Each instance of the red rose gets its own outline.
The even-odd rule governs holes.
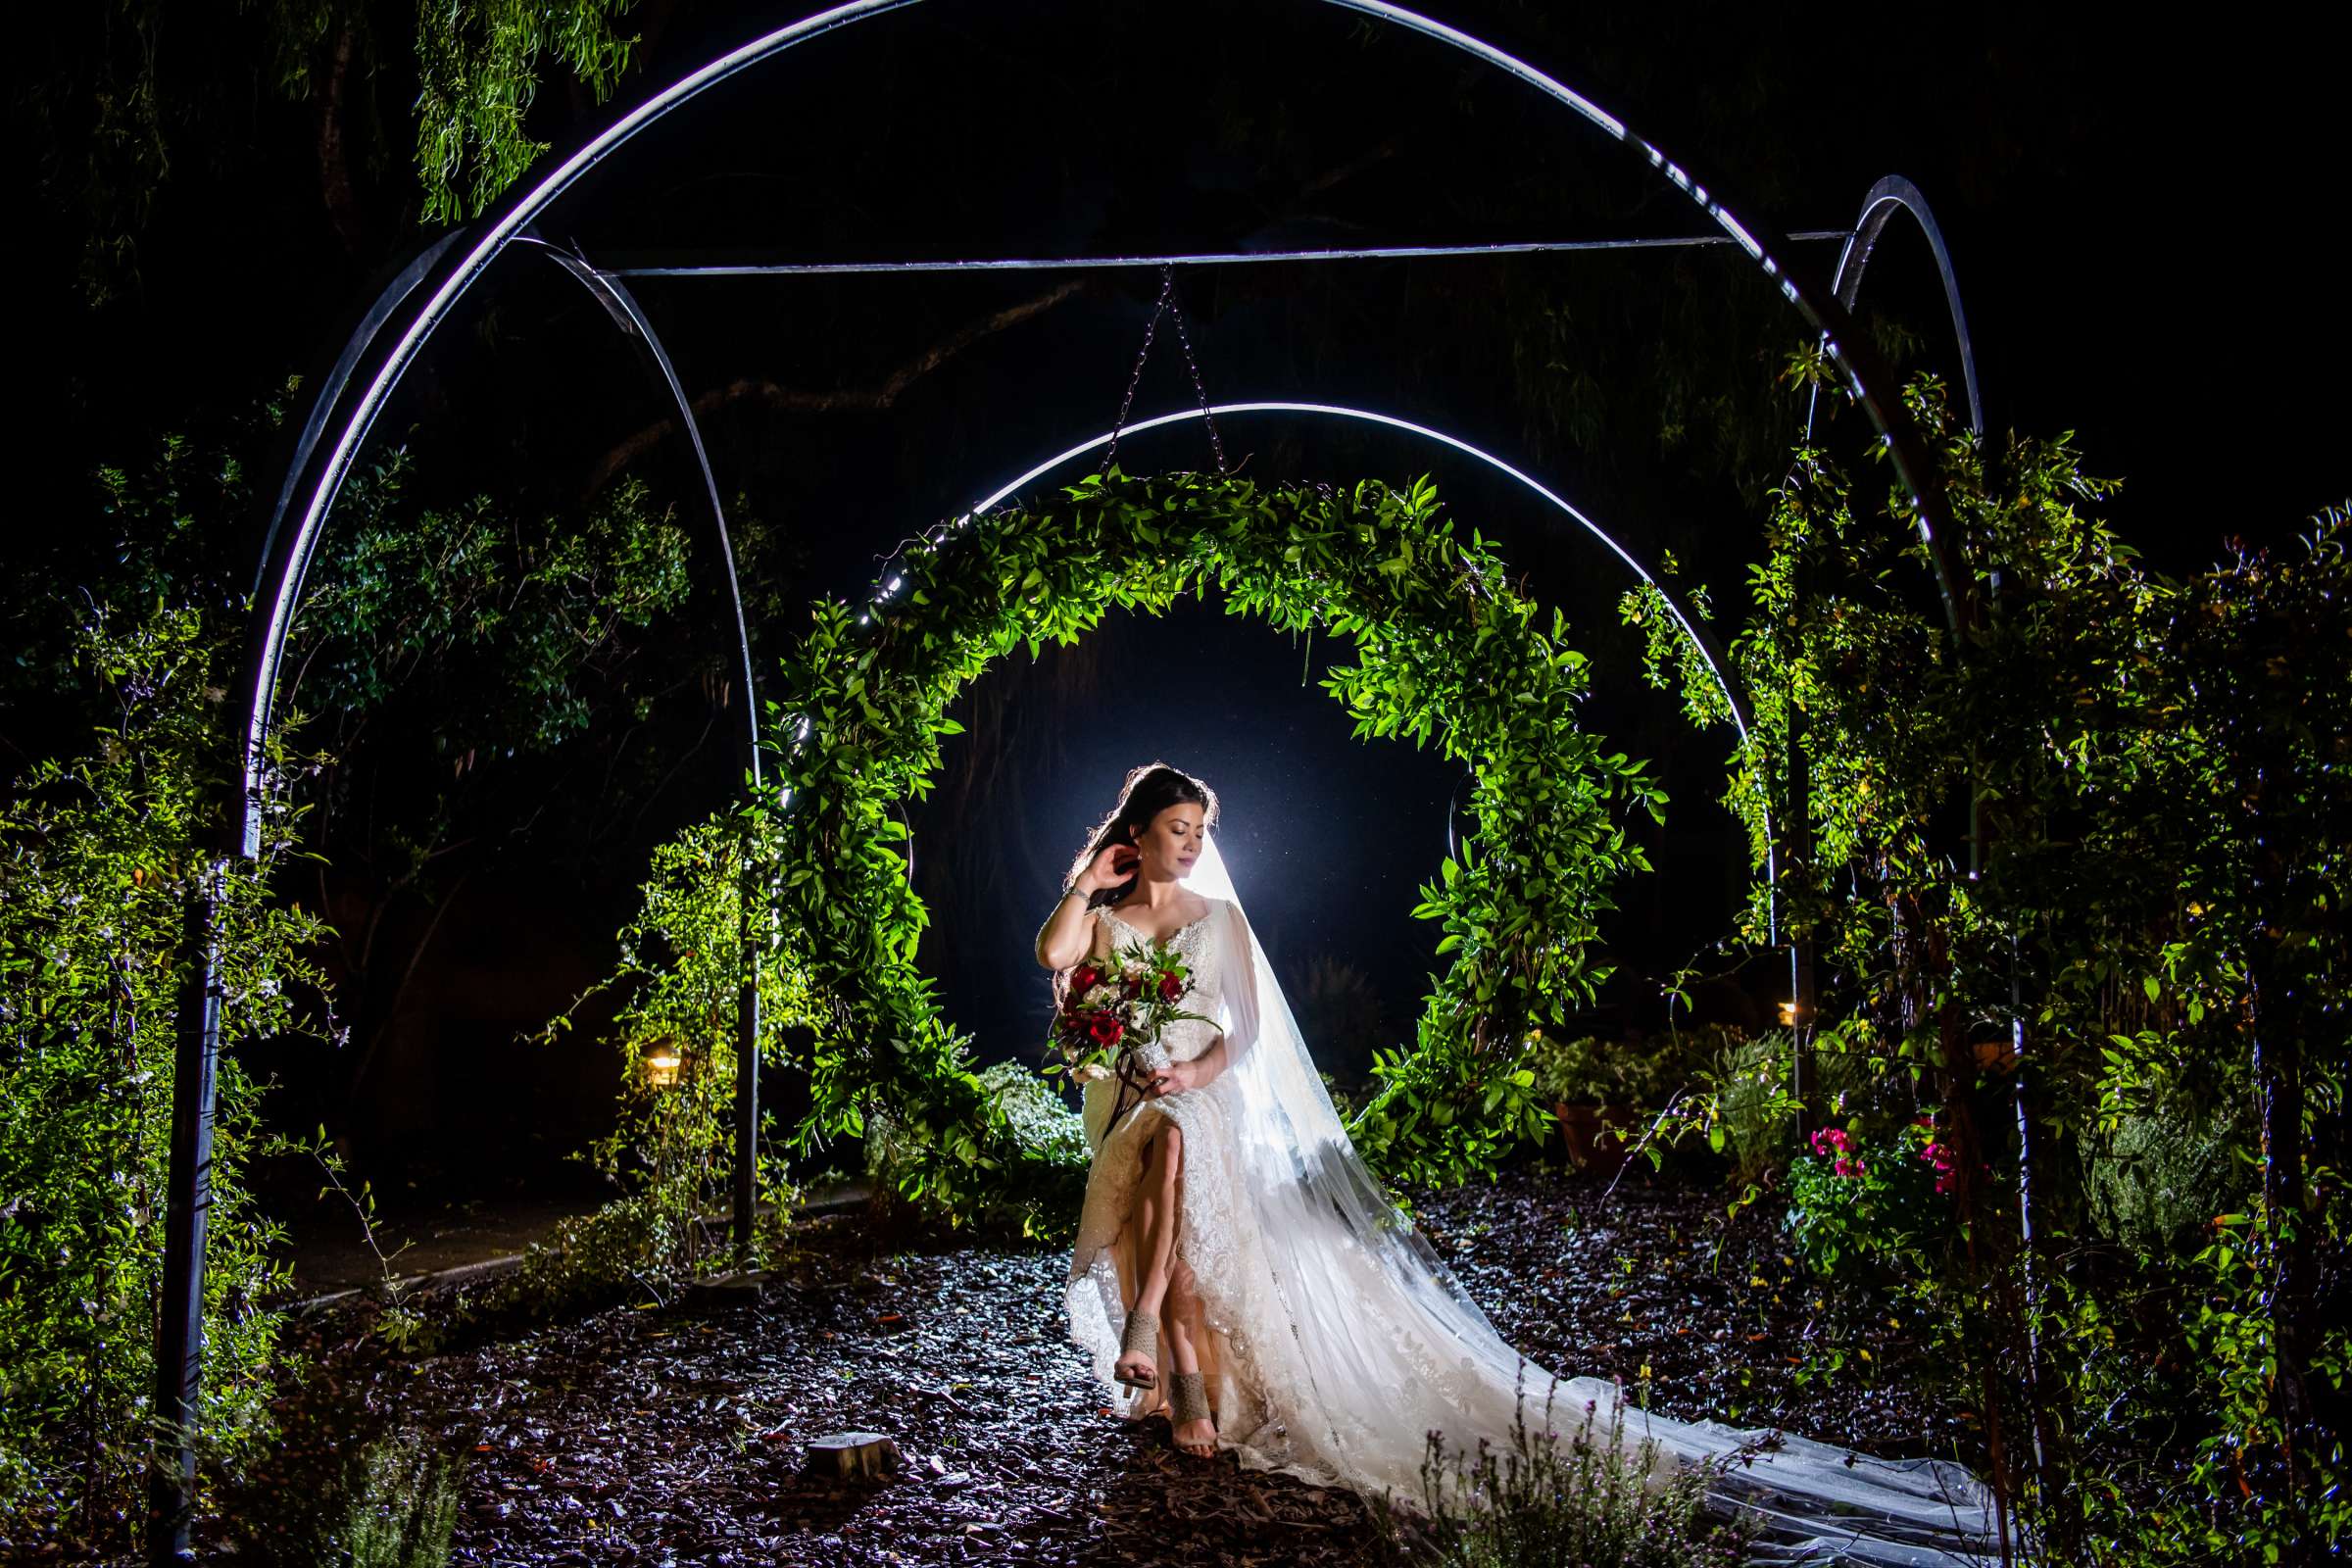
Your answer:
[[[1089,1033],[1098,1046],[1108,1048],[1116,1045],[1123,1035],[1125,1026],[1118,1018],[1106,1012],[1099,1012],[1093,1016],[1089,1024]]]
[[[1141,980],[1131,975],[1124,982],[1122,989],[1124,997],[1132,998],[1138,995],[1141,988]]]
[[[1183,989],[1182,983],[1174,973],[1167,973],[1160,977],[1158,990],[1162,1001],[1174,1002],[1181,996]]]
[[[1083,964],[1071,972],[1069,986],[1069,994],[1073,996],[1082,994],[1097,984],[1101,978],[1101,972],[1090,964]]]

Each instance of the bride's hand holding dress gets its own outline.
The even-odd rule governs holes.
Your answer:
[[[1169,1063],[1156,1069],[1145,1088],[1146,1098],[1152,1099],[1198,1090],[1213,1080],[1223,1068],[1224,1036],[1219,1035],[1208,1051],[1197,1057]]]

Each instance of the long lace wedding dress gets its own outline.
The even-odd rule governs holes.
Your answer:
[[[1083,1117],[1093,1155],[1066,1298],[1073,1339],[1087,1350],[1114,1410],[1131,1420],[1162,1407],[1159,1390],[1131,1390],[1111,1379],[1126,1314],[1143,1282],[1140,1227],[1129,1223],[1148,1140],[1165,1121],[1181,1128],[1183,1154],[1172,1266],[1188,1268],[1206,1322],[1196,1342],[1219,1439],[1245,1465],[1419,1504],[1427,1434],[1440,1431],[1447,1450],[1473,1450],[1480,1437],[1508,1447],[1523,1379],[1530,1430],[1541,1430],[1546,1395],[1554,1396],[1552,1427],[1565,1433],[1584,1426],[1600,1442],[1621,1412],[1628,1449],[1647,1440],[1653,1466],[1716,1462],[1711,1498],[1756,1514],[1766,1531],[1757,1561],[1857,1562],[1918,1568],[1974,1568],[1994,1550],[1989,1499],[1966,1468],[1945,1460],[1883,1461],[1805,1440],[1768,1434],[1647,1415],[1602,1379],[1562,1379],[1518,1357],[1363,1164],[1345,1133],[1211,842],[1189,885],[1209,898],[1209,912],[1170,939],[1193,972],[1184,1007],[1217,1021],[1171,1024],[1157,1047],[1172,1062],[1200,1056],[1223,1032],[1230,1065],[1201,1087],[1135,1104],[1109,1127],[1115,1080],[1087,1084]],[[1112,910],[1100,908],[1115,948],[1148,940]]]

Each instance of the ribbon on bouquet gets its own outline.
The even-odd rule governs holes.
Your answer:
[[[1110,1116],[1105,1124],[1105,1135],[1117,1126],[1128,1108],[1142,1102],[1156,1067],[1144,1067],[1139,1053],[1130,1049],[1121,1050],[1113,1071],[1119,1085]]]

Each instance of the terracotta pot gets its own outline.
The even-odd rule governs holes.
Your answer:
[[[1632,1107],[1555,1102],[1554,1114],[1564,1136],[1569,1159],[1576,1168],[1611,1175],[1623,1167],[1630,1152],[1629,1144],[1620,1144],[1615,1136],[1600,1137],[1604,1128],[1625,1130],[1630,1133],[1637,1131],[1638,1115]]]

